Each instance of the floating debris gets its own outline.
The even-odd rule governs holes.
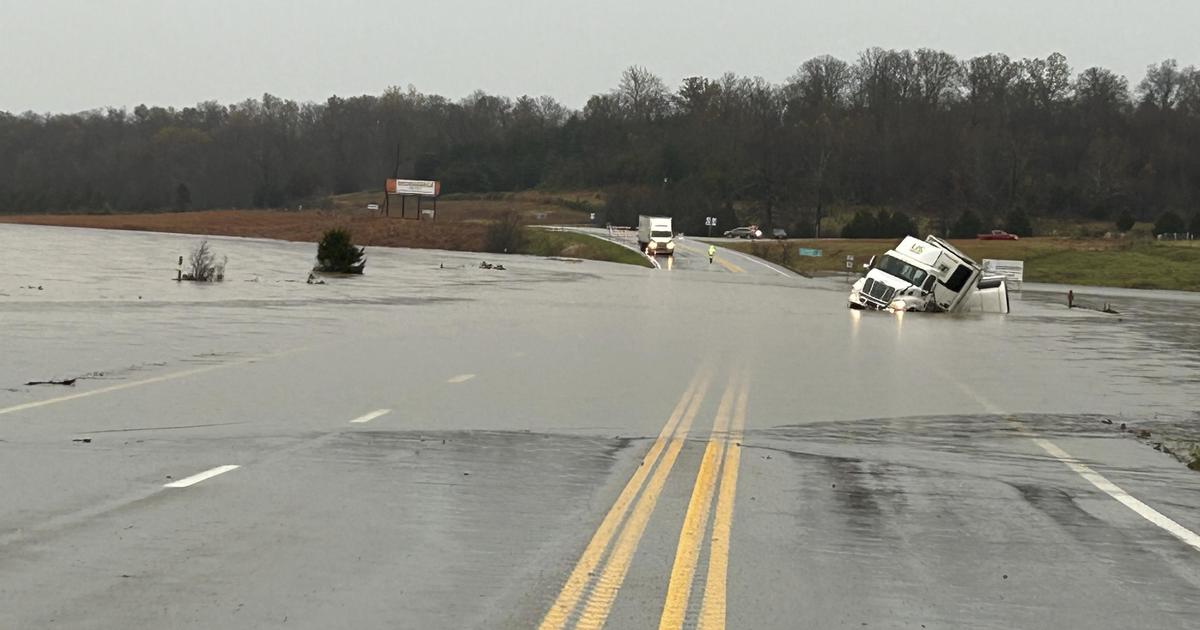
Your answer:
[[[78,378],[69,378],[71,379],[38,381],[32,381],[26,382],[26,386],[45,385],[73,386]]]

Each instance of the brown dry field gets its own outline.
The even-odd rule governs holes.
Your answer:
[[[564,206],[563,201],[580,201],[596,203],[599,195],[583,193],[544,193],[536,191],[525,191],[517,193],[497,193],[490,195],[447,197],[437,200],[437,221],[484,221],[493,220],[503,213],[516,212],[529,224],[579,224],[588,222],[588,213]],[[384,206],[383,194],[376,192],[363,192],[334,196],[334,210],[338,213],[366,214],[375,212],[365,210],[367,203],[374,203]],[[389,212],[392,217],[400,217],[400,199],[392,198]],[[409,199],[405,210],[409,219],[417,216],[415,200]],[[423,201],[422,208],[432,208],[431,201]]]
[[[439,221],[419,221],[366,215],[323,212],[293,212],[262,210],[218,210],[175,213],[92,215],[0,215],[0,223],[9,223],[225,236],[253,237],[305,242],[317,242],[326,230],[336,227],[348,227],[358,245],[423,248],[465,251],[478,251],[483,248],[486,224],[481,222],[450,222],[439,215]]]
[[[327,229],[343,226],[351,231],[355,242],[361,245],[440,249],[459,251],[481,251],[484,246],[487,223],[511,212],[518,213],[527,224],[579,224],[588,222],[588,213],[566,207],[567,202],[596,202],[600,197],[594,192],[563,192],[549,193],[532,191],[439,199],[436,206],[436,221],[418,220],[415,199],[407,203],[407,220],[401,218],[399,198],[392,198],[390,218],[366,209],[368,202],[383,205],[383,193],[370,191],[332,197],[332,210],[214,210],[178,212],[108,214],[54,214],[0,215],[0,223],[11,223],[224,236],[254,237],[316,243]],[[432,208],[432,204],[426,200],[421,207]]]

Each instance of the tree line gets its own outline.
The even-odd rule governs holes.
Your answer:
[[[643,67],[629,67],[613,90],[592,96],[581,110],[571,110],[548,96],[511,98],[477,92],[458,100],[392,87],[379,96],[333,97],[322,103],[299,103],[269,95],[235,104],[204,103],[180,109],[146,106],[52,115],[0,113],[0,211],[137,211],[202,208],[291,207],[341,193],[380,188],[387,176],[440,179],[445,193],[521,190],[534,187],[602,189],[608,220],[631,225],[639,212],[670,213],[683,231],[702,232],[706,216],[717,216],[722,227],[750,221],[802,235],[815,235],[832,208],[859,208],[855,230],[876,231],[910,225],[912,213],[932,217],[941,232],[1009,225],[1031,230],[1029,217],[1156,220],[1169,211],[1194,231],[1200,188],[1200,70],[1168,60],[1149,67],[1137,85],[1099,66],[1074,72],[1062,54],[1016,60],[999,53],[960,60],[944,51],[870,48],[850,62],[827,55],[807,60],[782,84],[747,76],[689,77],[673,88]]]

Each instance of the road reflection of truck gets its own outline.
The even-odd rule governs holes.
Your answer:
[[[662,217],[639,215],[639,220],[637,237],[640,248],[649,255],[673,255],[675,247],[672,226],[672,219],[668,217]]]
[[[848,300],[850,308],[899,311],[1009,313],[1009,304],[1006,280],[1002,277],[984,277],[981,266],[952,245],[932,235],[923,241],[910,236],[904,238],[896,247],[868,263],[868,273],[853,284]]]

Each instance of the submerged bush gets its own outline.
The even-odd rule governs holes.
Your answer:
[[[219,262],[210,247],[207,240],[203,240],[193,250],[189,257],[189,271],[181,276],[182,280],[202,282],[219,282],[223,280],[227,257],[223,257]]]
[[[350,232],[343,228],[334,228],[324,233],[318,245],[317,264],[314,268],[315,271],[339,273],[362,273],[365,262],[365,248],[360,248],[353,245]]]

